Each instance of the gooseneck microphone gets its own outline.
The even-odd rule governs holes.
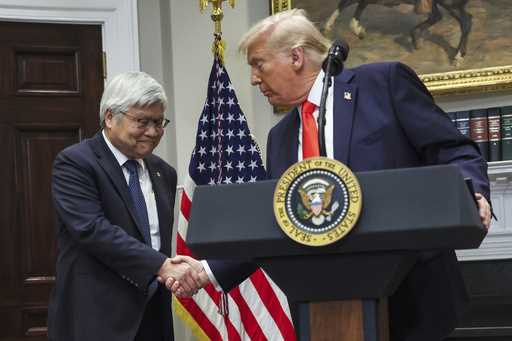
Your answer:
[[[327,56],[322,65],[322,68],[325,74],[323,81],[323,85],[319,110],[319,114],[317,123],[318,125],[318,135],[320,156],[327,156],[325,142],[325,131],[324,133],[325,123],[326,103],[328,91],[331,85],[331,78],[341,73],[344,67],[344,62],[348,56],[349,50],[348,44],[340,40],[335,40],[329,50]]]

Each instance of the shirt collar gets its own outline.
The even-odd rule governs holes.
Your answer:
[[[129,160],[129,158],[125,155],[117,148],[113,145],[107,136],[104,130],[102,130],[102,135],[107,145],[121,167],[122,167],[127,160]],[[141,159],[136,159],[140,166],[143,171],[145,167],[143,160]]]
[[[321,69],[317,76],[311,89],[308,96],[308,101],[314,104],[318,107],[320,106],[322,90],[323,88],[323,79],[325,76],[325,72]]]

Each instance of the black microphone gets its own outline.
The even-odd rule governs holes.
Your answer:
[[[327,73],[331,76],[336,76],[341,73],[344,67],[344,62],[346,61],[349,51],[349,47],[347,43],[343,41],[339,40],[335,40],[329,50],[327,56],[322,65],[322,68],[327,75]]]
[[[320,156],[327,156],[326,152],[324,128],[325,126],[326,99],[327,99],[328,90],[331,85],[331,77],[336,76],[341,73],[344,67],[344,62],[347,58],[349,51],[349,47],[346,42],[339,40],[335,40],[328,52],[328,54],[322,65],[325,74],[320,103],[318,121],[318,136]]]

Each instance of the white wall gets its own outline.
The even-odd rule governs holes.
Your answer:
[[[172,86],[172,52],[170,48],[170,14],[168,1],[150,0],[138,1],[138,15],[140,58],[141,70],[147,72],[164,85],[168,97],[169,105],[165,114],[171,121],[159,145],[155,152],[162,157],[169,163],[173,165],[177,164],[175,131],[176,129],[174,113],[174,92]]]

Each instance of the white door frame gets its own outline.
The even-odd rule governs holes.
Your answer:
[[[107,57],[107,79],[111,79],[114,75],[127,71],[140,71],[138,32],[137,0],[87,0],[83,1],[73,0],[0,0],[0,20],[49,23],[94,24],[102,26],[102,45]]]

